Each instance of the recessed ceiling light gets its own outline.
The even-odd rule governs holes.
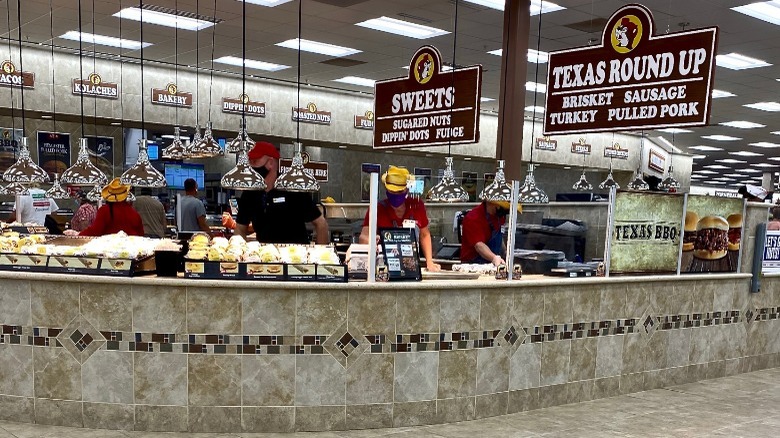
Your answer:
[[[739,172],[744,173],[760,173],[763,171],[756,169],[749,168],[745,169],[742,169],[738,170]],[[768,158],[771,160],[774,158]]]
[[[293,0],[246,0],[247,3],[259,5],[269,7],[274,7],[291,1]],[[243,0],[239,0],[237,1],[241,1]]]
[[[546,84],[538,83],[529,81],[528,83],[527,81],[525,86],[528,91],[538,92],[543,94],[546,93]]]
[[[780,144],[768,142],[760,141],[762,142],[750,143],[748,144],[751,146],[762,148],[780,148]]]
[[[371,79],[353,76],[346,76],[339,79],[332,80],[338,82],[355,85],[367,87],[374,87],[375,80]]]
[[[723,175],[727,177],[738,178],[743,178],[747,176],[743,174],[734,173],[730,173],[729,174],[725,174]]]
[[[742,140],[742,138],[724,135],[709,135],[707,136],[702,136],[702,138],[711,140],[720,141],[733,141]]]
[[[47,119],[51,119],[54,117],[51,115],[45,114],[40,116],[42,117],[40,118]]]
[[[780,157],[768,157],[767,159],[771,161],[780,161]]]
[[[335,45],[304,39],[300,39],[300,50],[303,51],[336,57],[343,57],[359,53],[361,53],[361,50]],[[276,44],[278,46],[298,50],[299,46],[299,38],[284,41]]]
[[[153,44],[139,41],[118,38],[107,36],[75,31],[68,31],[68,32],[60,36],[60,38],[80,42],[120,48],[124,49],[137,50],[151,46]]]
[[[725,150],[723,148],[715,147],[704,145],[701,145],[697,146],[692,146],[688,148],[690,149],[702,151],[721,151]]]
[[[692,155],[692,159],[695,160],[704,159],[708,156],[704,155]]]
[[[765,125],[747,121],[730,121],[726,122],[719,123],[719,125],[736,128],[744,129],[761,128],[767,126]]]
[[[426,39],[451,33],[445,30],[388,17],[384,16],[368,20],[355,24],[362,27],[417,39]]]
[[[776,112],[780,111],[780,103],[776,102],[758,102],[756,103],[742,105],[745,107],[759,110],[772,112]]]
[[[750,166],[764,168],[773,168],[778,166],[778,165],[766,163],[758,163],[754,164],[750,164]]]
[[[730,92],[722,90],[714,89],[712,91],[712,97],[715,98],[719,98],[732,97],[736,96],[736,95]]]
[[[745,164],[748,162],[747,161],[728,158],[726,159],[722,159],[714,160],[717,162],[729,164]]]
[[[729,155],[739,156],[748,157],[753,157],[762,156],[765,154],[748,151],[737,151],[735,152],[729,152]]]
[[[480,102],[488,102],[495,101],[495,99],[487,97],[480,97]]]
[[[537,15],[540,13],[547,13],[565,9],[567,9],[556,4],[542,0],[531,0],[530,15]],[[504,0],[466,0],[467,2],[503,11],[505,4]]]
[[[241,58],[233,56],[224,56],[214,60],[214,62],[241,67],[244,62],[247,68],[268,71],[278,71],[289,68],[290,66],[249,59],[244,60]]]
[[[341,149],[347,149],[347,146],[345,145],[339,145],[338,148]]]
[[[563,169],[565,170],[569,170],[573,167],[569,166],[564,166]]]
[[[730,169],[730,167],[721,165],[706,165],[705,168],[722,170],[726,170]]]
[[[717,174],[717,172],[710,170],[706,170],[699,170],[694,173],[696,173],[706,175],[712,175]]]
[[[760,67],[770,66],[773,65],[765,61],[736,53],[728,53],[730,54],[718,55],[716,57],[716,64],[718,66],[734,70],[741,70]]]
[[[780,25],[780,5],[775,1],[766,1],[764,2],[758,2],[731,8],[733,10],[744,14],[776,25]]]
[[[666,128],[664,129],[660,129],[657,131],[671,134],[686,133],[690,133],[694,131],[690,130],[677,128]]]
[[[137,7],[128,7],[112,15],[120,18],[164,26],[168,27],[172,27],[185,30],[196,31],[204,29],[214,25],[215,23],[210,21],[152,10],[144,9]]]
[[[528,106],[523,109],[527,112],[545,113],[545,108],[540,106]]]
[[[534,63],[547,63],[549,59],[549,53],[542,51],[538,51],[534,49],[528,49],[527,56],[528,61]],[[498,56],[502,56],[503,50],[501,49],[490,51],[486,53]]]
[[[464,159],[463,157],[464,161],[470,161],[473,159],[470,157],[464,157]]]

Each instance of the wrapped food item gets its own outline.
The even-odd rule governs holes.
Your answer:
[[[186,259],[195,260],[206,260],[207,258],[207,254],[206,250],[200,249],[190,249],[186,255],[185,256]]]
[[[214,247],[212,247],[208,249],[207,253],[207,257],[209,261],[219,261],[224,260],[224,255],[225,253],[218,248]]]
[[[278,248],[274,245],[269,244],[261,246],[257,251],[261,262],[266,263],[270,263],[277,262],[283,260],[282,255]]]
[[[308,254],[308,262],[318,264],[339,264],[339,259],[337,254],[332,246],[319,245],[313,247],[309,249]]]
[[[308,253],[305,247],[301,245],[290,245],[278,248],[279,250],[281,261],[285,263],[305,263],[307,259]]]
[[[243,237],[239,235],[235,235],[230,238],[228,242],[230,246],[237,246],[235,245],[241,246],[245,246],[247,243]]]
[[[198,245],[208,246],[210,241],[210,239],[208,235],[204,233],[195,233],[190,239],[189,243],[191,248],[193,245],[200,246]]]
[[[211,243],[211,247],[216,248],[222,249],[222,250],[226,249],[229,245],[229,243],[227,239],[223,237],[216,237],[212,239]]]

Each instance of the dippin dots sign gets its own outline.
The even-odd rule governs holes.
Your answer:
[[[652,129],[665,127],[698,126],[708,125],[711,109],[711,93],[718,38],[718,27],[713,27],[654,36],[654,22],[651,11],[641,5],[633,4],[622,7],[613,14],[605,27],[600,45],[576,48],[550,53],[547,81],[545,135],[573,133],[616,131],[632,129]]]

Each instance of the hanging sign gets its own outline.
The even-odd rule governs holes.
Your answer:
[[[718,38],[718,27],[712,27],[654,36],[654,21],[651,12],[643,5],[633,4],[618,9],[608,21],[603,32],[601,44],[558,51],[549,53],[544,134],[554,134],[652,129],[667,127],[707,125],[711,114],[711,94]]]
[[[377,231],[380,237],[380,242],[387,266],[390,281],[407,280],[412,280],[419,281],[422,279],[417,238],[415,228],[382,228]]]
[[[649,168],[658,172],[664,172],[666,167],[665,165],[666,161],[666,157],[654,149],[650,149],[649,151],[648,166]]]
[[[0,86],[11,87],[15,87],[34,88],[35,82],[35,74],[31,72],[26,72],[18,71],[14,63],[9,60],[5,60],[0,66]]]
[[[374,115],[373,111],[369,110],[362,115],[354,115],[354,127],[357,129],[361,129],[370,130],[374,129]]]
[[[87,79],[72,79],[72,94],[81,96],[82,92],[84,96],[93,97],[113,99],[118,99],[118,85],[114,83],[103,82],[103,81],[100,75],[96,73],[91,73]]]
[[[187,93],[179,91],[177,85],[173,83],[169,83],[165,89],[152,89],[152,98],[151,102],[154,104],[172,106],[191,108],[193,104],[193,97],[192,93]]]
[[[328,182],[328,162],[323,162],[311,161],[308,153],[302,152],[304,171],[315,177],[316,180],[320,182]],[[280,159],[279,168],[279,173],[280,175],[288,171],[292,164],[292,159]]]
[[[446,72],[442,70],[441,54],[434,46],[423,46],[417,50],[411,59],[408,76],[375,82],[375,114],[376,122],[373,145],[375,149],[475,143],[479,141],[479,113],[482,78],[482,65],[459,68]]]
[[[573,142],[571,148],[571,153],[576,154],[586,155],[590,155],[592,148],[590,144],[586,144],[584,138],[580,138],[578,142]]]
[[[90,160],[106,175],[111,175],[114,173],[113,168],[113,164],[114,152],[113,148],[114,144],[114,137],[84,136],[87,140],[88,150],[90,156]]]
[[[234,114],[244,114],[248,116],[261,117],[265,117],[266,111],[266,104],[263,102],[252,102],[247,94],[241,94],[238,99],[226,98],[222,98],[222,112]]]
[[[22,129],[0,128],[0,171],[4,171],[16,161],[20,140],[23,135]]]
[[[763,253],[762,264],[762,274],[773,273],[780,273],[780,231],[767,230]]]
[[[296,122],[330,125],[332,120],[332,116],[331,112],[322,111],[318,110],[317,105],[313,102],[308,104],[306,108],[292,108],[292,120]]]
[[[546,137],[536,139],[536,150],[557,151],[557,140],[553,140],[548,136],[544,136]]]
[[[70,165],[70,134],[64,133],[37,131],[38,157],[38,163],[49,175],[53,180],[54,174],[60,174],[66,170]]]
[[[689,195],[687,197],[686,211],[683,234],[683,242],[680,265],[680,272],[685,273],[720,272],[738,272],[739,266],[741,244],[743,237],[743,217],[745,206],[745,200],[725,198],[702,195]]]
[[[604,157],[618,159],[627,160],[629,156],[629,153],[627,149],[620,146],[619,143],[614,143],[613,145],[605,147],[604,152]]]

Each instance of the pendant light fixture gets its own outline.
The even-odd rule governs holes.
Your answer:
[[[609,172],[607,178],[599,184],[599,189],[603,190],[620,189],[620,185],[614,180],[613,173],[613,158],[614,157],[610,156]],[[613,132],[612,144],[614,149],[621,149],[618,143],[614,141],[615,136]]]
[[[445,159],[446,165],[442,179],[427,192],[426,199],[432,202],[445,202],[449,203],[456,202],[467,202],[469,199],[469,194],[456,180],[452,169],[453,161],[451,154],[451,137],[448,141],[448,155]],[[457,69],[456,58],[458,27],[458,18],[459,0],[455,0],[455,7],[453,41],[453,55],[451,75],[452,75],[452,85],[454,89],[455,77],[455,70]],[[451,106],[450,111],[450,119],[452,120],[453,111]]]
[[[239,129],[238,134],[226,147],[226,152],[235,154],[239,153],[244,144],[250,145],[254,145],[254,141],[249,137],[246,127],[246,121],[242,118]],[[242,96],[242,100],[246,101],[246,95],[245,90]],[[245,101],[242,105],[246,105]]]
[[[300,117],[296,121],[296,141],[294,144],[294,154],[290,168],[285,173],[278,177],[275,183],[275,188],[282,190],[294,192],[316,192],[320,190],[320,184],[313,175],[305,171],[303,166],[302,151],[302,144],[300,141]],[[300,108],[301,68],[301,56],[302,0],[298,1],[298,52],[297,75],[297,104],[296,108]]]
[[[238,154],[236,166],[223,176],[220,182],[223,188],[237,190],[267,190],[267,185],[263,177],[251,167],[248,157],[248,152],[250,148],[247,142],[247,137],[243,136],[240,141],[237,152]],[[242,46],[242,86],[245,95],[246,67],[246,0],[242,0],[243,11],[242,16],[243,41]],[[242,126],[245,126],[245,104],[242,108]],[[212,73],[213,71],[213,52],[212,54]],[[240,137],[243,132],[239,132]]]
[[[506,181],[504,172],[505,160],[499,160],[494,180],[487,186],[483,190],[478,197],[483,201],[504,202],[511,202],[512,190]]]
[[[635,173],[635,177],[632,181],[628,183],[627,187],[629,190],[640,191],[646,191],[650,189],[649,185],[643,178],[640,164]],[[641,134],[640,145],[640,163],[642,159],[643,155],[644,143],[644,134],[642,130]]]
[[[54,39],[53,30],[54,25],[53,12],[53,1],[49,0],[50,12],[50,25],[51,29],[50,34],[50,60],[51,64],[52,86],[52,131],[56,133],[56,115],[55,68],[54,50],[53,37]],[[53,199],[67,199],[71,197],[69,193],[61,185],[59,179],[59,173],[54,173],[54,182],[51,188],[46,191],[46,197]],[[71,148],[69,144],[67,148]]]
[[[123,173],[120,178],[122,184],[127,184],[137,187],[160,188],[167,186],[167,182],[164,176],[156,169],[150,163],[147,151],[148,140],[145,138],[139,139],[139,148],[137,162]],[[141,86],[142,94],[146,90],[144,80],[144,49],[142,44],[140,51]],[[145,122],[145,96],[141,100],[141,129],[144,136],[146,135]],[[144,9],[144,4],[142,0],[139,7],[141,15],[140,28],[140,40],[143,41],[144,29],[143,13]]]
[[[102,186],[95,185],[87,194],[87,199],[92,202],[99,202],[102,198]]]
[[[3,179],[8,182],[25,184],[49,182],[49,178],[47,173],[31,159],[28,147],[28,140],[25,135],[26,131],[25,96],[24,87],[20,87],[21,91],[21,97],[22,135],[19,153],[17,161],[6,170],[3,174]],[[18,39],[19,51],[19,71],[24,72],[23,51],[21,28],[22,24],[21,19],[21,0],[17,0]]]
[[[70,194],[61,186],[59,178],[59,174],[55,174],[54,182],[51,188],[46,191],[46,197],[53,199],[67,199],[71,198]]]
[[[585,172],[586,168],[586,154],[582,154],[583,158],[583,163],[582,172],[580,178],[572,187],[573,190],[578,191],[591,191],[594,187],[587,181]]]
[[[680,189],[681,185],[673,176],[673,167],[671,164],[671,157],[670,159],[670,165],[666,174],[663,180],[658,185],[659,189],[668,192],[675,192]],[[672,141],[672,145],[674,145],[674,135],[673,133]]]
[[[167,147],[163,149],[162,156],[163,158],[171,160],[182,160],[187,157],[187,147],[184,143],[181,137],[180,127],[177,125],[174,129],[174,138],[171,144]]]
[[[21,183],[16,182],[8,185],[4,190],[6,195],[28,195],[29,191],[27,186]]]
[[[188,149],[188,155],[192,158],[210,158],[220,156],[224,156],[224,152],[220,146],[213,137],[212,130],[212,122],[211,118],[212,112],[213,83],[214,67],[215,26],[212,26],[211,68],[210,72],[208,116],[208,120],[206,124],[206,128],[202,137],[196,143],[195,138]],[[217,4],[216,0],[214,2],[214,13],[216,17]],[[196,130],[196,135],[199,135],[199,125]]]
[[[178,113],[179,108],[177,104],[175,108],[175,117],[174,138],[172,142],[168,147],[164,148],[161,155],[164,159],[175,160],[183,160],[186,156],[187,149],[181,138],[180,132],[180,128],[178,125]],[[178,70],[179,66],[178,61],[178,56],[179,52],[178,45],[179,28],[178,23],[175,23],[175,41],[174,48],[175,54],[174,58],[175,66],[175,79],[174,83],[178,86],[179,85],[178,76]],[[174,7],[177,21],[179,16],[178,4],[178,0],[176,0]]]
[[[191,148],[202,140],[200,121],[200,108],[199,91],[200,87],[199,76],[200,68],[199,43],[200,27],[196,31],[196,61],[195,68],[196,76],[195,99],[196,119],[195,132],[191,141],[186,146],[185,155],[191,158]],[[200,17],[200,0],[196,0],[196,15]],[[216,7],[215,5],[214,15],[216,18]],[[212,49],[213,47],[213,40],[212,38]],[[211,32],[215,32],[213,28]]]

